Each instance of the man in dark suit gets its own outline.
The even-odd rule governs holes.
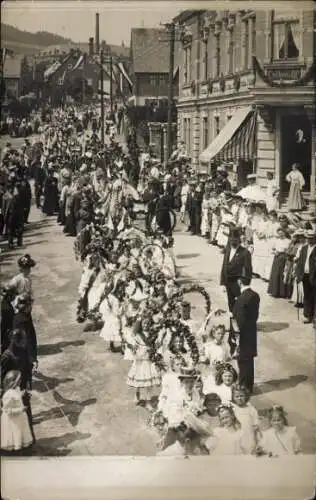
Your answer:
[[[243,276],[252,277],[252,268],[251,255],[249,251],[241,245],[240,233],[238,229],[233,229],[230,236],[230,240],[226,248],[221,271],[220,284],[226,288],[228,301],[229,311],[232,312],[236,299],[240,294],[240,287],[238,283],[238,277]]]
[[[259,314],[260,296],[250,288],[251,278],[242,276],[238,281],[241,288],[241,293],[234,305],[233,312],[233,325],[239,339],[239,343],[237,351],[237,359],[239,371],[239,380],[240,384],[245,385],[252,394],[254,382],[254,359],[257,355],[257,321]]]
[[[304,293],[304,314],[305,318],[304,323],[312,323],[315,314],[316,292],[316,230],[307,230],[306,235],[307,243],[302,247],[298,258],[296,269],[296,275],[298,284],[302,281]]]

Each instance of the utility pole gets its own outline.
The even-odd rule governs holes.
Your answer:
[[[172,21],[167,27],[169,32],[169,75],[168,98],[167,133],[167,162],[171,156],[172,150],[172,121],[173,99],[173,87],[174,65],[174,61],[175,39],[175,25]]]
[[[104,108],[104,83],[103,62],[103,50],[101,50],[100,55],[100,72],[101,92],[101,141],[103,146],[105,142],[105,131],[104,126],[105,128]]]

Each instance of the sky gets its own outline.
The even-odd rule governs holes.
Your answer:
[[[160,23],[169,21],[182,10],[191,5],[192,9],[192,2],[160,2],[109,1],[97,2],[88,0],[84,1],[33,1],[29,0],[25,2],[21,0],[17,1],[8,0],[1,3],[1,21],[23,30],[32,32],[41,31],[46,31],[64,36],[78,42],[88,42],[88,38],[95,35],[95,13],[100,12],[100,39],[113,44],[119,44],[123,41],[127,46],[130,42],[130,31],[132,27],[157,27]]]

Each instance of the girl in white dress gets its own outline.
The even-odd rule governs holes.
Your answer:
[[[249,402],[250,396],[247,388],[239,384],[234,384],[232,392],[233,408],[237,419],[241,425],[241,429],[243,433],[244,440],[244,444],[248,452],[252,454],[256,452],[256,445],[259,438],[259,417],[256,408]]]
[[[227,362],[231,359],[229,346],[225,339],[225,324],[219,324],[212,327],[208,339],[203,346],[200,361],[205,363],[207,366],[203,378],[203,390],[204,394],[210,393],[214,387],[215,383],[216,366],[219,362],[223,363]]]
[[[121,334],[121,312],[120,303],[117,297],[111,292],[110,294],[110,285],[112,288],[112,283],[109,283],[109,288],[105,289],[105,294],[107,294],[101,303],[99,309],[102,319],[104,323],[100,333],[100,337],[104,339],[109,344],[110,350],[114,351],[114,343],[121,344],[122,339]]]
[[[184,364],[184,359],[178,356],[172,356],[170,359],[170,367],[167,372],[162,375],[162,381],[161,390],[158,401],[158,411],[161,411],[164,417],[169,421],[171,415],[173,402],[176,396],[181,390],[181,384],[179,378],[180,369]]]
[[[232,388],[237,379],[237,372],[231,364],[227,363],[217,363],[216,367],[215,382],[215,386],[209,386],[203,387],[204,394],[211,393],[216,393],[220,398],[223,404],[230,404],[232,400]]]
[[[209,455],[238,455],[247,454],[247,451],[244,445],[243,438],[243,433],[240,424],[237,419],[232,406],[228,405],[221,405],[218,409],[218,414],[220,422],[220,426],[214,429],[212,435],[205,441],[205,445],[209,451]]]
[[[150,334],[151,320],[145,316],[135,324],[134,331],[135,338],[134,359],[127,377],[127,384],[136,389],[136,396],[135,400],[136,404],[140,404],[140,400],[144,400],[148,409],[152,409],[151,403],[152,393],[152,389],[156,386],[160,386],[161,382],[161,376],[155,364],[150,359],[150,351],[151,349],[148,344],[148,338]],[[143,391],[143,398],[141,397]]]
[[[17,451],[30,446],[33,442],[33,440],[25,408],[22,401],[23,391],[21,391],[19,385],[20,385],[21,373],[18,371],[9,371],[4,378],[4,393],[2,397],[1,430],[1,449],[11,451]]]
[[[288,426],[288,424],[285,412],[282,406],[274,406],[269,412],[269,420],[271,427],[262,432],[262,437],[259,443],[259,448],[263,453],[273,457],[277,457],[287,455],[293,455],[301,452],[301,448],[300,439],[296,431],[296,428]]]

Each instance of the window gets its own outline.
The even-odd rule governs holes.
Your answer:
[[[220,117],[216,116],[214,118],[214,126],[215,136],[217,136],[218,135],[220,131],[220,127],[219,118]]]
[[[228,33],[228,73],[231,74],[234,72],[235,54],[235,29],[231,28]]]
[[[249,61],[249,22],[247,19],[243,24],[244,35],[243,40],[243,67],[244,69],[248,69]]]
[[[208,41],[204,42],[204,46],[203,63],[203,77],[204,81],[206,81],[208,77],[208,44],[207,42]]]
[[[191,149],[191,119],[189,118],[184,118],[183,125],[183,139],[186,145],[187,151],[190,155]]]
[[[299,23],[294,21],[288,21],[290,22],[283,21],[285,22],[275,22],[273,25],[273,60],[281,60],[294,59],[299,56]]]
[[[221,71],[221,53],[220,38],[220,34],[216,34],[218,35],[215,35],[215,43],[216,61],[216,76],[219,76]]]
[[[191,82],[191,46],[189,46],[184,48],[184,84],[187,84]]]
[[[250,55],[254,55],[256,52],[256,19],[254,16],[251,20],[251,28],[252,32],[251,41],[252,43],[251,48],[252,54]]]
[[[157,85],[157,76],[153,74],[151,75],[149,75],[148,79],[145,80],[147,80],[146,83],[150,83],[148,84],[155,86]]]
[[[202,129],[203,137],[203,149],[205,149],[207,148],[209,139],[208,138],[209,134],[208,125],[208,119],[207,117],[203,117],[203,123],[202,121],[203,131]]]
[[[58,78],[57,82],[58,86],[62,86],[64,83],[64,78],[62,77],[60,78]]]

